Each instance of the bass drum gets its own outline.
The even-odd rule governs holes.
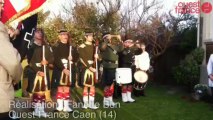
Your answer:
[[[140,71],[136,71],[134,74],[135,81],[134,85],[134,89],[137,90],[141,90],[145,89],[148,79],[148,76],[146,72],[139,70]]]

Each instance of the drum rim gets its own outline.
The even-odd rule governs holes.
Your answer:
[[[123,70],[128,69],[126,70],[131,70],[131,68],[116,68],[116,70]]]
[[[139,70],[140,71],[136,71],[134,74],[134,78],[136,82],[137,81],[139,83],[143,84],[147,82],[148,80],[148,74],[145,72],[141,70]],[[135,75],[138,73],[141,72],[145,74],[146,74],[147,78],[144,82],[142,82],[136,79]]]

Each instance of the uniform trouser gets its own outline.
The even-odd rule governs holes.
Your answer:
[[[56,90],[59,85],[61,74],[62,71],[59,70],[54,68],[53,70],[52,77],[51,86],[52,90]]]
[[[213,100],[213,87],[210,87],[211,91],[211,94]]]
[[[81,66],[79,67],[78,78],[78,85],[82,87],[85,85],[83,85],[84,81],[84,76],[86,68],[84,68]]]
[[[10,116],[13,117],[11,116],[13,115],[9,115],[9,112],[4,112],[6,113],[0,113],[0,120],[14,120],[14,119],[10,118]],[[15,120],[19,120],[20,119],[16,119]]]

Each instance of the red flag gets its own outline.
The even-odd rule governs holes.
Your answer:
[[[4,23],[9,22],[15,19],[22,13],[28,9],[30,8],[30,0],[19,0],[21,1],[17,0],[5,0],[4,3],[5,1],[4,8],[4,12],[2,14],[1,21]],[[21,3],[23,4],[20,4]]]
[[[42,9],[45,4],[44,3],[48,0],[31,0],[30,4],[30,8],[26,11],[21,14],[21,15],[14,21],[19,22],[37,13],[42,10]]]
[[[35,14],[41,10],[47,1],[48,0],[5,0],[5,5],[3,14],[2,18],[2,22],[10,25],[11,26],[16,26],[17,24],[18,23]]]

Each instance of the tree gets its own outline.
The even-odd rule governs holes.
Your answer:
[[[109,0],[98,0],[97,4],[100,6],[102,5],[104,8],[103,12],[99,12],[100,14],[100,23],[101,27],[100,27],[102,32],[103,32],[107,31],[112,33],[114,34],[118,34],[120,31],[120,27],[119,29],[121,17],[119,12],[121,7],[121,0],[113,0],[115,1]]]
[[[91,2],[90,4],[84,3],[77,3],[74,8],[72,12],[73,20],[73,22],[75,26],[75,28],[81,29],[90,28],[95,31],[98,30],[98,16],[97,9]]]
[[[162,6],[157,0],[131,0],[126,3],[126,5],[122,10],[121,15],[121,19],[120,30],[122,30],[125,34],[129,34],[131,33],[131,29],[133,29],[137,28],[138,25],[145,24],[148,22],[149,22],[150,18],[156,14]]]
[[[166,25],[166,21],[164,20],[168,17],[165,15],[163,15],[159,16],[158,14],[150,18],[150,22],[142,24],[140,24],[137,28],[132,30],[135,34],[136,32],[136,38],[146,43],[147,44],[148,52],[151,54],[152,58],[153,59],[154,59],[163,54],[167,48],[170,42],[171,42],[171,38],[172,38],[174,34],[172,30],[170,30]]]
[[[54,44],[58,39],[58,30],[62,28],[64,28],[64,22],[60,16],[59,14],[58,16],[53,19],[49,20],[44,26],[45,31],[48,41],[52,44]]]
[[[87,29],[91,29],[95,34],[95,39],[99,39],[101,38],[101,34],[105,32],[110,32],[113,34],[117,34],[119,33],[120,17],[118,10],[120,9],[119,4],[120,6],[120,0],[116,0],[115,2],[108,0],[105,1],[97,0],[97,2],[88,2],[85,0],[76,1],[78,0],[72,0],[72,2],[69,2],[67,3],[71,5],[64,5],[62,6],[65,12],[66,14],[67,12],[66,18],[67,16],[66,21],[74,24],[74,29],[78,29],[77,31],[81,32],[80,31],[84,32],[86,28]],[[104,9],[99,8],[102,4],[104,7]]]

